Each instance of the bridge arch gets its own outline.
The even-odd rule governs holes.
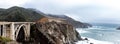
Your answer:
[[[26,25],[24,24],[17,26],[15,30],[16,30],[15,33],[15,37],[18,42],[23,42],[25,39],[25,37],[27,33],[26,29]]]

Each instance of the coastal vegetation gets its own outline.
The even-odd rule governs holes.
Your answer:
[[[7,42],[13,41],[9,38],[8,38],[0,36],[0,44],[5,44]]]

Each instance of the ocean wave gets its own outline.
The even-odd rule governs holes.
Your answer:
[[[86,31],[82,29],[75,29],[80,33],[91,33],[88,31]]]
[[[99,26],[94,26],[87,29],[90,30],[116,30],[116,28],[109,27]]]
[[[93,39],[92,38],[88,38],[88,40],[80,41],[76,42],[76,44],[91,44],[89,43],[98,44],[114,44],[114,43],[106,41],[102,41]],[[84,38],[86,37],[81,37]]]
[[[118,34],[120,31],[119,31],[112,27],[109,28],[110,27],[94,26],[94,27],[90,27],[90,28],[78,28],[76,29],[81,34],[81,36],[85,36],[81,38],[85,38],[86,37],[87,38],[87,36],[89,41],[79,41],[79,42],[76,42],[76,44],[90,44],[90,43],[93,43],[93,44],[120,44],[120,39],[119,39],[120,35]],[[111,38],[114,38],[114,39],[111,39]],[[85,35],[83,35],[85,33]],[[86,36],[86,35],[88,35]],[[91,37],[89,38],[89,37]],[[102,40],[104,40],[102,41]],[[82,33],[82,34],[81,33]],[[94,36],[93,35],[94,35]],[[97,39],[96,39],[97,38]]]

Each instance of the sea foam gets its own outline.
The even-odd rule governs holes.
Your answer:
[[[96,40],[91,38],[85,37],[81,37],[84,39],[84,38],[88,38],[88,40],[84,40],[80,41],[76,42],[76,44],[91,44],[89,43],[98,44],[114,44],[114,43],[106,41],[104,41]],[[80,33],[91,33],[88,31],[86,31],[82,29],[78,28],[79,29],[75,29]]]
[[[85,40],[76,42],[76,44],[91,44],[89,43],[98,44],[113,44],[115,43],[105,41],[101,41],[90,38],[87,39],[89,40]],[[81,37],[84,38],[86,37]]]
[[[91,33],[82,29],[75,29],[80,33]]]

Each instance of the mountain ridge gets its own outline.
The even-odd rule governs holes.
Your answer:
[[[42,17],[44,17],[44,16],[40,14],[35,11],[24,8],[15,6],[7,9],[4,9],[4,11],[1,11],[0,16],[1,14],[0,19],[2,21],[16,22],[23,21],[23,22],[30,21],[31,22],[36,21]]]
[[[92,27],[92,25],[87,23],[82,23],[84,22],[77,21],[72,18],[65,15],[59,15],[47,14],[46,16],[52,17],[65,19],[76,28],[85,28]]]

